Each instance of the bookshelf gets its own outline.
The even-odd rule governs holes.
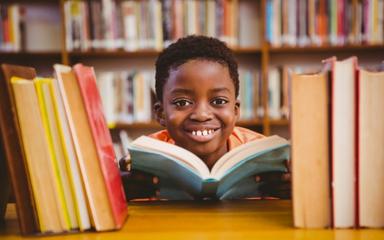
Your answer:
[[[244,67],[248,70],[257,70],[261,80],[260,103],[263,114],[255,114],[252,119],[240,120],[239,125],[251,128],[267,135],[281,132],[288,137],[289,119],[285,118],[277,119],[270,117],[269,94],[269,70],[276,67],[309,66],[319,65],[319,61],[330,56],[336,56],[341,59],[355,54],[365,64],[379,64],[384,50],[382,13],[363,5],[367,3],[382,9],[382,2],[357,0],[345,1],[343,6],[336,6],[340,17],[336,19],[330,4],[326,10],[321,4],[329,1],[297,0],[284,1],[280,0],[244,0],[222,1],[215,1],[214,10],[220,8],[220,4],[224,4],[223,11],[218,13],[222,18],[223,32],[216,31],[216,36],[228,41],[238,60],[240,68]],[[68,38],[68,4],[69,0],[41,0],[32,2],[23,0],[0,1],[3,13],[6,7],[15,4],[23,7],[23,19],[27,18],[28,22],[21,23],[26,33],[21,32],[20,46],[10,50],[1,49],[0,61],[4,62],[31,66],[36,68],[38,72],[48,76],[52,74],[52,64],[57,62],[72,65],[78,62],[95,66],[96,71],[123,71],[130,69],[152,71],[156,57],[163,47],[178,37],[189,33],[212,34],[212,14],[208,13],[213,1],[185,1],[181,9],[191,8],[196,10],[193,15],[190,11],[184,11],[185,15],[183,25],[185,30],[180,36],[180,15],[170,25],[176,29],[170,32],[169,22],[161,27],[152,16],[146,23],[142,18],[136,20],[140,27],[153,25],[157,28],[149,28],[155,32],[146,34],[153,37],[152,44],[140,45],[140,40],[147,41],[140,31],[132,32],[124,32],[124,22],[117,23],[119,28],[114,32],[107,27],[105,35],[108,41],[116,40],[118,46],[93,47],[92,37],[100,37],[100,29],[89,28],[92,24],[84,26],[89,35],[75,35],[74,39]],[[132,16],[118,11],[132,6],[121,6],[125,1],[92,1],[84,1],[84,6],[72,6],[75,16],[75,25],[78,17],[82,17],[80,9],[88,4],[96,9],[104,4],[118,15],[110,15],[114,19],[126,17],[132,21]],[[296,5],[297,16],[302,15],[300,6],[306,6],[308,19],[305,24],[294,17],[297,21],[295,41],[288,40],[292,32],[291,15],[284,11],[291,3]],[[117,123],[110,125],[117,129],[125,129],[131,132],[158,129],[159,125],[151,121],[147,123]],[[28,45],[28,27],[33,29],[39,27],[49,31],[39,31],[34,33],[32,39],[46,39],[48,48],[31,49],[31,44]],[[170,1],[165,0],[159,1],[136,1],[142,7],[158,15],[159,7],[169,6]],[[50,24],[40,25],[33,20],[36,15],[28,13],[30,8],[33,13],[40,9],[49,13],[44,15]],[[329,37],[330,41],[323,40],[325,30],[320,27],[323,16],[327,16]],[[129,42],[136,37],[139,42],[133,43],[137,47],[126,46],[122,38]],[[169,10],[160,9],[164,19],[169,15]],[[101,8],[98,21],[108,13]],[[206,21],[200,21],[201,10],[205,11]],[[60,31],[55,37],[55,43],[49,40],[55,31]],[[368,13],[377,18],[363,20]],[[333,34],[340,35],[342,40],[333,40]],[[333,25],[333,21],[339,21],[339,29]],[[198,30],[202,25],[206,31]],[[96,15],[90,12],[94,20]],[[303,34],[302,27],[307,29]],[[276,11],[276,5],[281,11]],[[1,19],[4,23],[4,13]],[[193,25],[193,20],[199,23]],[[177,15],[175,10],[171,14]],[[300,41],[303,36],[306,40]]]

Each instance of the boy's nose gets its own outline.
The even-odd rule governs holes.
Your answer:
[[[209,105],[207,104],[202,103],[200,104],[196,104],[194,109],[190,116],[190,119],[197,121],[206,121],[211,119],[212,117],[212,112]]]

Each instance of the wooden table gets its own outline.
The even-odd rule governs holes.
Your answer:
[[[163,239],[167,240],[172,239],[284,239],[335,239],[339,240],[370,239],[384,239],[384,230],[371,229],[355,230],[348,229],[340,230],[314,230],[296,229],[292,227],[291,201],[278,200],[261,200],[249,201],[234,201],[174,202],[143,202],[129,203],[129,216],[124,226],[120,231],[96,233],[90,232],[47,237],[41,237],[43,239],[75,239],[88,240],[95,239],[126,240],[133,239],[138,240],[145,239],[156,240]],[[0,230],[0,240],[29,239],[39,240],[40,237],[30,237],[26,238],[20,236],[14,206],[7,209],[6,220],[6,227]]]

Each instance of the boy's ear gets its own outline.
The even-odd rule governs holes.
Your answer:
[[[235,103],[235,110],[234,108],[236,118],[238,119],[240,116],[240,100],[237,99]]]
[[[161,125],[165,127],[165,116],[164,109],[161,103],[161,101],[160,103],[159,101],[155,103],[153,107],[155,115],[155,118],[157,122]]]

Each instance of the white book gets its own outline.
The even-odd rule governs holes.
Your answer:
[[[260,18],[258,11],[260,4],[258,4],[258,1],[241,1],[237,4],[239,4],[239,14],[238,23],[239,41],[239,46],[244,48],[251,47],[261,47],[261,35],[260,29],[261,25]]]
[[[268,96],[269,102],[268,100],[269,108],[269,115],[271,119],[280,119],[281,117],[281,109],[280,105],[281,96],[280,91],[281,93],[280,74],[279,69],[275,67],[269,70],[268,79],[268,90],[269,98]]]
[[[24,18],[25,32],[26,37],[25,42],[25,51],[60,51],[62,44],[62,28],[60,20],[60,9],[56,7],[39,5],[34,6],[30,5],[26,10]],[[64,8],[65,13],[66,17],[65,25],[67,25],[68,18],[67,7],[70,2],[66,2]],[[67,39],[67,44],[71,44],[71,40]],[[68,36],[71,32],[67,32]],[[71,31],[69,28],[67,31]],[[37,34],[39,33],[45,33],[43,34]]]
[[[103,106],[103,109],[106,119],[108,125],[112,125],[116,123],[117,119],[117,115],[116,108],[115,109],[117,99],[115,98],[117,97],[115,93],[115,76],[114,72],[103,72],[99,74],[98,73],[97,81],[98,87],[100,94]]]
[[[125,1],[121,3],[122,19],[123,19],[124,33],[125,40],[124,49],[127,51],[133,51],[137,50],[138,46],[137,45],[138,33],[137,24],[138,26],[136,15],[137,7],[137,3],[134,1]]]
[[[206,31],[207,36],[214,37],[216,37],[216,28],[215,30],[216,24],[216,19],[215,15],[216,3],[215,1],[207,1],[207,33]]]
[[[331,120],[331,135],[332,149],[331,153],[332,171],[333,220],[334,227],[339,228],[346,228],[355,226],[356,207],[355,203],[356,195],[355,187],[356,183],[355,167],[356,163],[356,157],[355,152],[356,144],[356,101],[355,87],[356,81],[357,58],[352,57],[343,61],[336,61],[335,58],[331,61],[332,67],[332,78],[331,83],[332,87]]]

